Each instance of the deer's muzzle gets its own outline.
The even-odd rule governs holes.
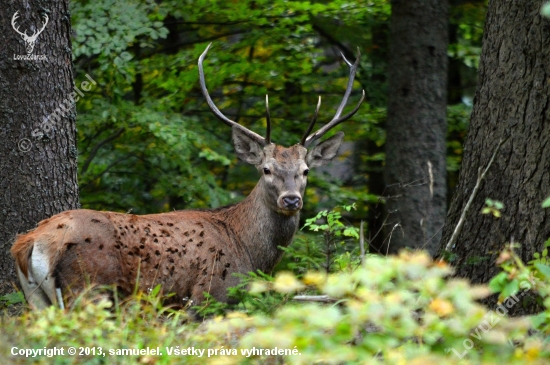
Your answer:
[[[294,193],[291,193],[280,196],[278,200],[278,206],[281,210],[281,213],[285,214],[292,215],[298,212],[303,206],[303,202],[301,196]]]

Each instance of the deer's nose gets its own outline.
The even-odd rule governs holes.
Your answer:
[[[284,197],[283,196],[282,200],[285,208],[290,209],[294,209],[299,208],[301,200],[301,197],[300,197],[296,195],[289,195]]]

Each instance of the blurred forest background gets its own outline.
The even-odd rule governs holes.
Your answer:
[[[258,178],[255,168],[238,162],[230,142],[230,130],[211,114],[199,89],[197,59],[210,41],[215,43],[205,62],[207,85],[216,104],[230,118],[263,135],[265,128],[265,95],[269,93],[274,142],[287,146],[297,143],[314,111],[318,95],[322,95],[319,123],[330,119],[341,101],[349,71],[339,53],[354,61],[359,46],[362,56],[350,106],[358,100],[361,88],[366,90],[366,100],[357,115],[338,129],[346,132],[346,143],[336,166],[310,175],[303,217],[312,217],[319,209],[357,202],[357,209],[346,218],[352,221],[369,218],[371,224],[382,216],[385,128],[387,96],[389,2],[385,0],[348,2],[339,0],[322,2],[254,1],[101,1],[72,1],[73,49],[76,86],[89,74],[98,84],[77,102],[80,195],[82,207],[101,210],[131,211],[137,214],[192,208],[216,207],[241,200],[254,186]],[[476,82],[486,1],[456,1],[451,1],[449,58],[447,163],[449,198],[456,183]]]

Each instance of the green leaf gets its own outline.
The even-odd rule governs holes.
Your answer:
[[[5,301],[9,305],[20,303],[22,303],[25,301],[23,293],[18,291],[19,292],[14,292],[6,294],[7,295],[0,296],[0,301]]]
[[[158,285],[154,287],[152,291],[150,293],[151,297],[154,297],[158,296],[159,293],[161,289],[161,285],[159,283]]]
[[[542,206],[544,208],[550,208],[550,197],[547,198],[543,201]],[[548,6],[549,7],[550,9],[550,6]],[[550,13],[550,10],[549,11]]]
[[[545,312],[541,312],[543,313],[540,313],[531,317],[530,318],[534,328],[541,330],[543,330],[538,327],[546,323],[547,319],[547,315]]]
[[[540,263],[535,263],[534,265],[538,271],[548,279],[550,279],[550,266]]]
[[[120,55],[120,56],[124,61],[128,61],[132,59],[133,57],[133,55],[128,52],[122,52]]]
[[[504,287],[508,281],[508,275],[506,272],[502,272],[498,274],[489,282],[489,288],[495,293],[499,293]]]
[[[512,280],[505,286],[501,292],[500,298],[507,298],[516,293],[519,291],[519,281],[517,280]]]

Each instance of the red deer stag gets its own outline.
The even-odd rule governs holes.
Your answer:
[[[360,54],[353,65],[344,58],[350,69],[349,81],[342,101],[333,119],[314,133],[310,134],[320,107],[320,98],[313,118],[299,144],[286,148],[272,143],[270,137],[270,115],[266,97],[267,132],[265,138],[227,118],[215,105],[208,93],[202,65],[211,43],[200,57],[198,62],[201,90],[211,110],[217,118],[232,128],[232,138],[235,150],[240,159],[255,166],[262,176],[250,195],[240,203],[212,210],[189,210],[139,216],[135,215],[82,209],[63,212],[40,222],[37,228],[18,237],[11,250],[15,259],[19,278],[26,297],[31,307],[40,308],[54,304],[63,306],[63,301],[73,302],[76,294],[90,284],[115,285],[120,293],[131,294],[136,286],[143,291],[160,284],[164,292],[176,293],[170,300],[183,306],[188,299],[197,304],[204,300],[204,291],[220,301],[228,301],[226,288],[237,285],[239,279],[232,274],[259,270],[270,272],[283,255],[278,246],[289,246],[299,225],[299,216],[309,168],[322,166],[335,157],[345,134],[340,132],[318,144],[308,151],[306,147],[317,140],[333,127],[353,116],[359,108],[364,98],[364,92],[357,106],[348,114],[341,116],[351,92]]]

